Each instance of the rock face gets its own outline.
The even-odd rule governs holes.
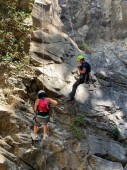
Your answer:
[[[28,8],[29,6],[29,4],[31,0],[19,0],[19,7],[22,8]]]
[[[53,91],[61,94],[62,93],[66,95],[67,95],[69,91],[68,90],[67,83],[74,79],[72,75],[73,71],[75,70],[76,64],[76,59],[75,55],[77,55],[81,53],[76,44],[74,41],[72,41],[68,35],[62,32],[62,23],[58,17],[58,13],[60,12],[60,9],[57,1],[43,1],[43,3],[36,3],[34,8],[33,9],[33,21],[34,25],[38,27],[38,30],[33,32],[30,50],[31,60],[32,63],[36,61],[36,64],[43,66],[44,67],[38,67],[37,70],[45,76],[39,75],[38,80],[42,82],[42,80],[45,86],[49,85],[49,89]],[[47,19],[47,15],[49,16]],[[48,72],[46,71],[49,70]]]
[[[89,159],[90,163],[90,166],[91,168],[97,170],[99,169],[108,170],[106,169],[111,170],[123,170],[123,167],[117,162],[111,162],[101,158],[99,158],[95,156],[91,156],[90,161]]]
[[[127,105],[126,101],[127,97],[127,83],[126,79],[127,75],[127,68],[126,39],[120,41],[108,42],[108,43],[104,40],[120,39],[126,35],[125,17],[126,13],[123,4],[126,6],[126,1],[110,1],[105,0],[101,1],[72,1],[67,2],[65,1],[59,1],[61,9],[61,18],[65,26],[62,25],[59,14],[60,9],[57,1],[36,1],[33,11],[33,22],[37,29],[33,32],[30,51],[32,65],[33,63],[38,76],[36,80],[38,87],[42,87],[42,85],[49,91],[54,93],[54,95],[58,95],[67,96],[70,91],[75,80],[74,76],[76,73],[76,55],[84,52],[79,50],[77,44],[68,36],[70,36],[77,41],[86,39],[93,40],[100,40],[96,44],[95,53],[88,55],[86,60],[92,65],[92,74],[95,78],[96,82],[88,87],[84,84],[79,86],[75,97],[76,101],[73,103],[68,104],[69,107],[66,106],[56,109],[65,116],[59,115],[57,119],[62,123],[63,121],[66,125],[71,123],[73,119],[70,115],[74,113],[87,123],[90,127],[85,129],[84,134],[92,134],[85,136],[85,141],[82,141],[80,148],[76,145],[68,149],[70,154],[67,158],[71,161],[69,163],[65,157],[66,153],[65,148],[54,147],[58,150],[63,150],[61,154],[65,161],[57,160],[59,163],[51,165],[55,168],[59,169],[63,168],[68,169],[77,169],[81,170],[86,169],[92,170],[95,169],[100,170],[108,168],[109,169],[115,169],[122,170],[127,161],[126,156],[127,153],[126,148],[127,133],[126,132],[126,119]],[[71,150],[77,147],[75,153]],[[117,142],[113,140],[120,140],[122,143]],[[68,108],[73,106],[73,111]],[[108,138],[103,137],[107,134]],[[118,13],[116,16],[114,11]],[[52,11],[54,15],[50,15]],[[98,132],[98,136],[94,135]],[[51,168],[48,163],[48,168]],[[81,154],[77,159],[79,153]]]
[[[93,1],[75,0],[71,0],[67,2],[63,0],[59,1],[55,0],[35,0],[33,11],[33,18],[34,30],[31,35],[30,54],[31,65],[24,70],[19,71],[11,65],[7,68],[2,63],[0,66],[0,132],[0,170],[46,170],[123,170],[127,170],[127,127],[126,123],[127,105],[127,54],[126,52],[127,40],[123,39],[126,34],[126,1],[119,0],[97,0]],[[38,90],[44,87],[49,96],[54,96],[60,105],[52,108],[52,119],[49,125],[49,137],[44,141],[34,142],[31,148],[32,143],[30,133],[33,129],[33,105]],[[92,65],[92,78],[96,81],[89,85],[83,84],[79,86],[76,93],[75,100],[69,103],[66,101],[66,97],[71,90],[72,86],[75,81],[75,75],[77,75],[77,70],[76,55],[84,52],[79,49],[77,45],[70,37],[76,40],[76,42],[88,39],[91,41],[98,40],[94,48],[94,53],[86,55],[86,60]],[[42,138],[43,129],[40,126],[38,134]],[[107,41],[117,37],[120,40]],[[19,1],[23,3],[29,3],[29,1]],[[69,13],[71,13],[71,19]]]
[[[85,1],[81,0],[71,0],[67,2],[67,1],[60,0],[60,5],[63,10],[62,15],[61,17],[66,26],[67,31],[71,33],[72,32],[72,28],[70,26],[70,20],[71,20],[75,35],[76,39],[77,37],[77,41],[79,40],[88,39],[94,41],[95,41],[100,38],[107,40],[110,40],[115,38],[119,39],[123,39],[125,38],[127,34],[126,23],[127,14],[126,10],[127,6],[127,2],[124,0],[98,0],[94,0],[90,1],[90,0]],[[87,26],[87,35],[85,32],[84,36],[80,37],[77,33],[80,32],[77,30],[81,29]]]

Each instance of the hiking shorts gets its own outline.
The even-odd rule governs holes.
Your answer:
[[[44,125],[48,125],[47,124],[49,121],[49,116],[39,116],[37,115],[34,120],[34,126],[39,126],[40,124]]]

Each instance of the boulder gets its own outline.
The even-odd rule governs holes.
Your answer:
[[[89,165],[90,163],[89,167],[90,165],[91,169],[98,170],[103,170],[101,169],[106,170],[108,170],[106,169],[111,170],[123,170],[123,168],[121,164],[117,162],[112,162],[101,158],[96,156],[92,155],[89,160]]]

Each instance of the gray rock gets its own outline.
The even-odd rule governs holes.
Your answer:
[[[84,27],[78,29],[78,33],[83,36],[86,37],[87,33],[88,33],[89,27],[86,25],[82,26]]]
[[[77,30],[84,25],[88,25],[89,29],[90,28],[88,32],[87,39],[91,40],[92,38],[92,42],[94,42],[100,38],[107,40],[111,40],[111,38],[125,39],[127,33],[126,28],[126,19],[127,15],[126,8],[127,4],[126,1],[121,1],[114,0],[112,4],[112,0],[102,0],[104,1],[99,0],[91,1],[87,1],[83,2],[82,0],[77,1],[69,1],[66,7],[66,8],[62,6],[63,1],[60,1],[61,7],[63,9],[62,16],[62,20],[66,26],[67,31],[70,32],[72,31],[72,28],[70,28],[70,23],[69,21],[71,17],[71,19],[74,31]]]
[[[127,163],[124,167],[124,170],[127,170]]]
[[[105,139],[101,137],[97,137],[92,135],[89,135],[88,138],[89,149],[89,153],[92,154],[104,156],[107,156],[111,161],[126,162],[127,162],[126,153],[127,153],[126,148],[123,147],[117,143],[109,139]]]
[[[89,160],[89,162],[91,169],[98,170],[123,170],[123,168],[121,164],[117,162],[112,162],[101,158],[96,156],[92,155]]]

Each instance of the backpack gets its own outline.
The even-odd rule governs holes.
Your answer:
[[[38,109],[40,111],[42,111],[47,112],[49,109],[48,103],[47,99],[43,98],[39,100]]]

